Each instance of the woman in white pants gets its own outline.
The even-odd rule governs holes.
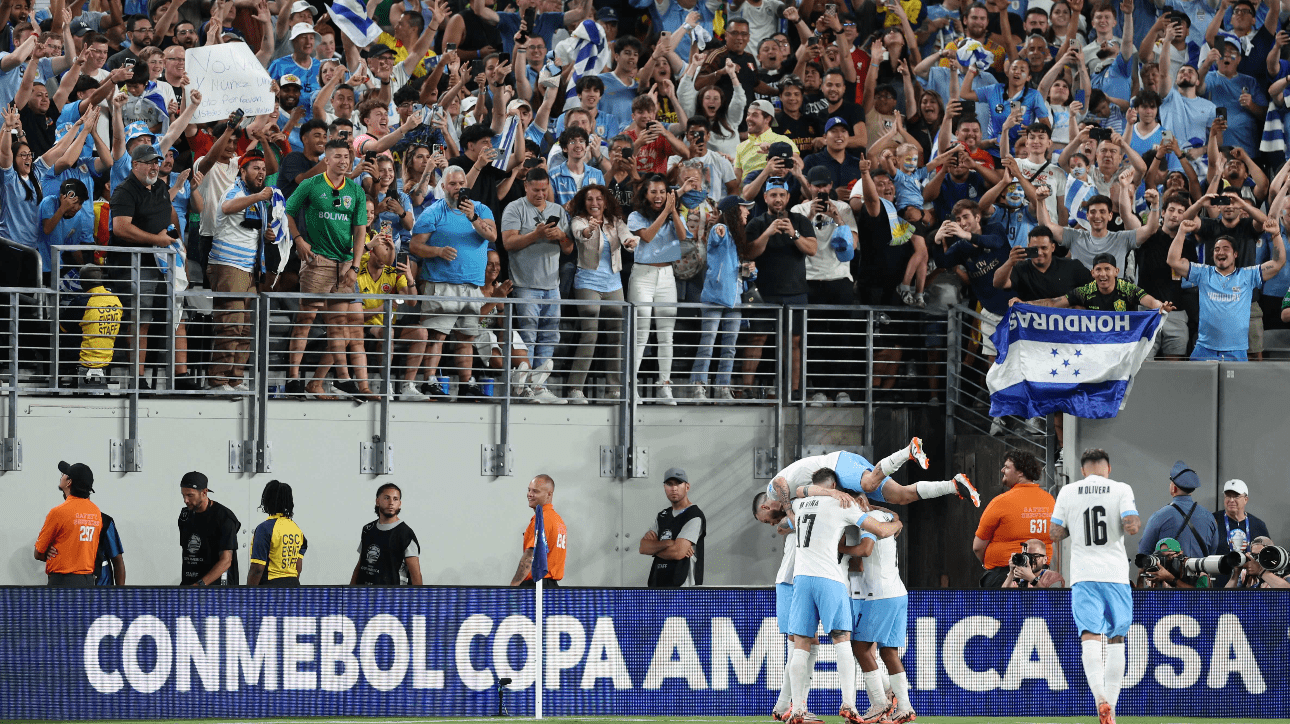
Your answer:
[[[642,356],[649,336],[652,317],[656,336],[659,376],[658,400],[661,404],[676,405],[671,388],[671,371],[673,356],[673,333],[676,322],[676,307],[652,307],[649,303],[676,304],[677,292],[671,263],[679,260],[681,255],[680,240],[688,232],[680,216],[677,194],[670,191],[663,175],[653,174],[643,179],[636,210],[629,216],[628,229],[640,239],[629,281],[627,298],[630,302],[644,305],[636,308],[635,365],[632,379],[638,379]]]

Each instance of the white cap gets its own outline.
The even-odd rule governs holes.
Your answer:
[[[302,35],[311,34],[318,35],[313,25],[306,23],[297,23],[292,28],[289,36],[289,40],[293,40]]]
[[[1243,481],[1239,479],[1231,479],[1226,482],[1223,487],[1223,493],[1234,492],[1239,495],[1248,495],[1249,493],[1247,484]]]
[[[308,11],[316,17],[317,13],[316,8],[306,0],[296,0],[291,7],[291,14]]]
[[[509,101],[506,111],[509,114],[521,107],[526,107],[532,110],[532,108],[529,102],[519,98]]]

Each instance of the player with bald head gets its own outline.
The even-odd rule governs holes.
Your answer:
[[[528,507],[536,510],[523,535],[523,552],[510,586],[534,587],[535,583],[532,579],[531,570],[537,539],[535,533],[537,516],[536,511],[540,507],[543,518],[543,527],[548,551],[546,583],[557,586],[563,577],[567,548],[567,530],[564,522],[553,506],[555,482],[551,475],[539,474],[529,482],[526,493]]]

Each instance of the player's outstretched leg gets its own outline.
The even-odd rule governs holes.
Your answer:
[[[870,494],[869,498],[875,502],[897,505],[906,505],[922,500],[951,495],[956,495],[961,499],[970,500],[976,507],[980,507],[980,495],[966,475],[961,473],[953,479],[945,481],[921,481],[908,485],[903,485],[888,477],[880,486],[880,497]]]
[[[922,448],[922,443],[920,437],[913,437],[907,447],[896,452],[879,461],[877,467],[885,477],[892,475],[911,459],[915,460],[923,469],[929,468],[929,461]]]
[[[784,671],[783,681],[780,693],[772,711],[772,718],[778,721],[783,721],[791,709],[792,701],[791,670],[793,659],[793,635],[786,636],[788,651]]]

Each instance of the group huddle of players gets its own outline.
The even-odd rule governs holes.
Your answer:
[[[780,631],[794,647],[785,667],[783,687],[771,715],[778,721],[800,724],[823,721],[806,709],[821,629],[827,633],[835,649],[842,701],[839,715],[852,724],[902,724],[916,719],[900,654],[906,642],[908,595],[899,573],[895,537],[903,527],[898,515],[881,504],[898,505],[953,494],[980,507],[980,495],[964,473],[946,481],[923,481],[904,486],[889,477],[912,458],[925,470],[930,465],[917,436],[909,445],[874,464],[858,454],[843,452],[803,458],[778,473],[754,499],[754,517],[786,535],[783,557],[776,578],[776,612]],[[1069,535],[1073,547],[1069,575],[1075,624],[1081,632],[1084,668],[1098,708],[1100,724],[1114,724],[1114,709],[1124,671],[1124,637],[1133,618],[1123,537],[1139,524],[1131,490],[1126,484],[1109,480],[1110,464],[1104,450],[1087,451],[1081,464],[1085,479],[1067,486],[1060,492],[1052,519],[1054,545]],[[870,705],[863,713],[857,710],[856,662],[860,665]],[[1067,532],[1063,523],[1080,515],[1097,517],[1099,524]],[[885,681],[877,661],[880,656],[888,674]],[[1103,665],[1102,636],[1109,637]]]

